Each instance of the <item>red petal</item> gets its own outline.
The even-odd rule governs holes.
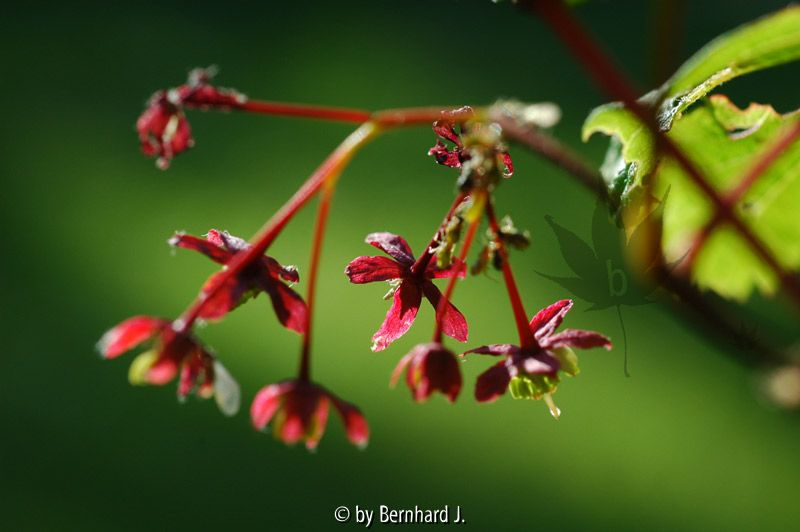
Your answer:
[[[534,334],[536,339],[539,340],[553,333],[557,327],[561,324],[565,316],[573,306],[572,300],[561,300],[539,311],[532,319],[530,323],[530,328]]]
[[[441,141],[437,141],[436,145],[430,148],[428,152],[428,156],[433,156],[438,164],[450,167],[457,168],[461,167],[461,160],[459,152],[456,150],[449,150]]]
[[[210,85],[205,85],[191,92],[184,102],[187,107],[210,107],[225,108],[238,107],[248,99],[244,95],[233,90],[225,89],[219,89]]]
[[[179,364],[175,359],[168,357],[160,357],[149,369],[146,375],[146,379],[149,384],[156,385],[163,385],[169,382],[178,374]]]
[[[164,151],[164,156],[169,158],[182,152],[191,147],[194,142],[191,135],[191,131],[188,120],[182,112],[179,112],[171,117],[170,122],[177,121],[174,130],[171,130],[172,124],[168,123],[167,127],[164,133],[163,140],[165,142]]]
[[[440,137],[450,141],[460,147],[462,146],[459,136],[455,131],[454,126],[454,122],[450,120],[446,120],[438,120],[433,123],[432,130]]]
[[[343,421],[348,439],[351,443],[361,448],[366,447],[369,437],[369,428],[366,419],[357,407],[334,396],[331,396],[335,407]]]
[[[232,253],[222,248],[210,239],[203,239],[181,233],[177,233],[168,241],[170,245],[192,250],[202,253],[218,263],[225,264],[232,257]]]
[[[253,426],[258,430],[263,430],[281,405],[283,395],[293,387],[293,383],[290,381],[269,385],[261,389],[256,395],[251,405],[250,413]]]
[[[394,341],[406,333],[411,326],[418,312],[422,295],[418,285],[412,281],[407,280],[402,282],[394,295],[393,303],[381,327],[372,337],[372,350],[377,352],[386,348]]]
[[[345,273],[348,277],[351,283],[357,284],[361,284],[378,281],[384,281],[403,277],[404,271],[398,263],[386,257],[377,256],[373,257],[367,256],[362,256],[351,261],[345,269]]]
[[[182,364],[180,379],[178,387],[178,394],[179,398],[185,397],[187,395],[194,389],[200,374],[203,368],[203,363],[200,356],[191,356]]]
[[[329,398],[325,395],[321,396],[311,419],[311,426],[307,427],[306,448],[310,450],[315,449],[324,433],[327,423],[329,408]]]
[[[493,401],[504,394],[507,389],[511,378],[504,362],[500,362],[483,373],[478,378],[476,382],[475,393],[476,400],[480,402],[488,402]]]
[[[449,301],[439,314],[439,305],[442,295],[438,288],[432,282],[427,282],[422,286],[426,297],[437,311],[437,319],[442,323],[442,332],[460,342],[466,342],[468,338],[468,326],[466,320],[461,312]]]
[[[239,237],[234,236],[225,231],[219,231],[213,230],[208,233],[207,238],[216,242],[219,241],[225,248],[233,253],[246,250],[250,248],[250,244],[245,240]]]
[[[434,391],[439,389],[452,403],[456,400],[462,385],[462,379],[458,363],[452,352],[440,347],[440,348],[429,351],[422,362],[421,367],[422,378],[415,394],[415,400],[420,401],[425,399]]]
[[[602,334],[592,331],[567,329],[559,333],[548,337],[542,341],[542,346],[547,348],[572,347],[582,349],[587,349],[599,347],[603,347],[608,350],[612,349],[612,344],[610,340]]]
[[[508,178],[512,176],[514,172],[513,162],[508,152],[500,152],[499,156],[505,168],[503,172],[504,177]]]
[[[226,246],[222,236],[221,232],[215,229],[212,229],[207,232],[206,236],[206,240],[211,243],[217,246],[221,247]]]
[[[183,362],[202,352],[202,348],[192,336],[184,333],[179,334],[170,329],[166,329],[161,333],[158,358],[146,373],[146,381],[154,385],[162,385],[172,380],[176,375]]]
[[[498,356],[512,355],[520,352],[521,348],[518,346],[510,344],[491,344],[472,349],[465,352],[464,355],[469,354],[484,354]]]
[[[294,266],[290,266],[284,267],[277,261],[271,257],[266,256],[261,260],[267,265],[267,269],[274,275],[290,283],[299,283],[300,279],[299,273]]]
[[[411,266],[415,261],[413,253],[405,239],[398,235],[386,232],[377,232],[367,235],[365,242],[383,251],[398,261],[401,265]]]
[[[545,374],[554,374],[558,371],[560,364],[556,358],[548,355],[528,356],[515,358],[514,363],[515,367],[522,372],[530,375]]]
[[[237,306],[248,287],[244,286],[238,275],[227,278],[221,287],[217,288],[215,293],[210,297],[204,301],[198,317],[209,320],[215,320],[221,318]],[[203,288],[202,293],[206,294],[216,287],[221,276],[225,275],[225,272],[219,272],[210,277]]]
[[[133,348],[137,345],[151,338],[156,334],[169,325],[168,321],[163,319],[146,316],[137,316],[124,321],[105,333],[98,343],[98,349],[104,357],[109,359],[114,358]]]
[[[320,419],[320,414],[327,420],[327,399],[320,388],[307,382],[295,381],[293,389],[285,395],[282,409],[283,417],[279,425],[273,424],[274,433],[285,443],[291,444],[304,439],[313,441],[320,438],[325,426],[319,427],[314,424],[315,419]],[[325,409],[323,413],[318,412],[320,408]]]
[[[260,278],[259,284],[265,292],[267,292],[271,299],[273,307],[280,322],[283,326],[300,334],[305,333],[307,325],[307,309],[306,304],[300,295],[290,288],[281,282],[270,278]]]
[[[444,269],[441,269],[436,266],[435,261],[431,261],[426,270],[426,277],[431,278],[449,278],[455,275],[462,279],[466,277],[466,264],[457,258],[454,258],[450,266]]]

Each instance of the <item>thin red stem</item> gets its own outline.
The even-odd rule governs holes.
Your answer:
[[[444,109],[453,109],[446,107],[423,107],[419,108],[415,108],[393,109],[375,112],[372,116],[372,120],[378,124],[390,128],[408,126],[422,124],[429,124],[442,118],[442,113]],[[483,109],[475,109],[460,113],[452,112],[447,119],[457,122],[461,122],[480,117],[483,113]]]
[[[320,198],[314,232],[309,269],[307,295],[306,294],[307,316],[306,330],[303,338],[302,351],[299,372],[299,380],[309,381],[310,377],[310,351],[312,335],[313,313],[315,305],[316,288],[323,241],[331,203],[335,188],[335,180],[330,180],[323,188]]]
[[[449,279],[442,297],[439,302],[436,309],[436,323],[433,338],[435,342],[441,343],[443,338],[443,327],[442,318],[447,305],[451,298],[458,278],[459,271],[454,271],[454,274]],[[463,241],[461,250],[458,256],[458,268],[466,268],[465,260],[473,241],[481,220],[481,216],[477,216],[470,221]]]
[[[660,130],[651,113],[637,101],[636,91],[587,32],[577,21],[561,0],[527,0],[526,5],[539,11],[603,90],[612,98],[621,100],[651,131],[657,140],[659,147],[670,154],[683,169],[692,181],[711,201],[722,217],[735,228],[740,235],[773,272],[796,304],[800,307],[800,281],[784,268],[735,211],[717,192],[697,167],[674,142]]]
[[[352,123],[363,123],[369,121],[372,113],[366,110],[330,107],[255,100],[249,100],[233,108],[243,111],[260,114],[318,119]]]
[[[500,255],[502,266],[502,270],[520,340],[520,345],[524,348],[529,348],[537,346],[538,344],[528,324],[528,316],[524,308],[515,279],[512,272],[507,251],[503,242],[500,236],[500,228],[495,215],[492,201],[489,201],[486,208],[490,229],[494,233],[495,239],[496,250]]]

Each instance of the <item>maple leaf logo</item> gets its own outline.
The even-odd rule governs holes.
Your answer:
[[[649,297],[659,286],[654,283],[646,287],[636,283],[623,258],[628,248],[636,249],[643,244],[643,240],[651,237],[646,223],[650,218],[659,216],[663,202],[651,211],[642,223],[627,233],[631,236],[625,239],[626,231],[611,221],[606,206],[599,201],[594,210],[591,229],[592,245],[588,244],[573,232],[559,224],[549,215],[544,218],[552,229],[558,241],[562,256],[575,276],[566,277],[553,275],[537,271],[539,275],[558,284],[576,297],[591,304],[587,311],[595,311],[616,308],[622,332],[624,348],[624,373],[629,378],[627,348],[627,337],[621,310],[622,306],[639,306],[652,303]],[[652,264],[645,264],[644,277],[652,278],[651,274],[658,265],[655,258]],[[681,260],[668,266],[669,270]]]

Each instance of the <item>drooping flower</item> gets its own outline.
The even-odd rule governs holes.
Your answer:
[[[391,383],[394,387],[404,369],[406,373],[406,382],[415,401],[424,402],[434,391],[438,390],[448,398],[450,402],[455,402],[462,385],[462,379],[460,369],[455,355],[438,342],[431,342],[424,344],[419,344],[400,360],[392,374]]]
[[[179,399],[185,399],[191,392],[203,398],[214,396],[221,411],[227,415],[233,415],[238,411],[240,400],[239,386],[220,362],[189,332],[178,332],[169,320],[147,316],[137,316],[124,321],[108,331],[98,343],[98,349],[104,358],[113,359],[147,341],[153,341],[152,349],[140,353],[131,363],[128,380],[135,385],[149,384],[163,385],[171,381],[180,373],[178,392]]]
[[[276,439],[288,444],[294,444],[302,440],[309,450],[316,448],[325,430],[331,402],[343,421],[348,439],[352,443],[362,449],[368,444],[369,430],[366,420],[357,407],[341,399],[321,386],[304,380],[294,379],[266,386],[257,393],[251,406],[251,418],[253,426],[259,430],[265,430],[269,423]]]
[[[442,112],[442,119],[435,121],[432,127],[438,138],[436,143],[428,152],[428,156],[433,156],[437,163],[443,165],[455,168],[461,168],[463,163],[473,158],[473,153],[465,139],[469,135],[476,136],[477,144],[484,144],[482,136],[475,134],[488,127],[481,124],[475,124],[471,127],[464,123],[465,118],[473,116],[473,111],[468,105],[459,109]],[[504,177],[512,177],[514,170],[512,161],[507,149],[492,136],[490,150],[502,166]]]
[[[408,331],[414,321],[419,309],[423,295],[437,311],[443,294],[430,280],[437,278],[448,278],[456,275],[463,277],[465,273],[462,262],[454,261],[448,268],[440,269],[434,261],[429,261],[425,267],[415,268],[415,258],[406,240],[399,236],[388,232],[370,233],[364,241],[369,244],[382,250],[391,257],[375,256],[361,256],[350,262],[344,272],[353,284],[362,284],[379,281],[389,281],[393,286],[386,298],[393,295],[393,302],[382,325],[372,338],[372,351],[381,351]],[[468,335],[468,328],[465,318],[455,306],[448,301],[441,314],[442,332],[461,342],[466,342]]]
[[[166,169],[174,156],[193,146],[194,142],[189,124],[184,113],[184,108],[232,108],[242,104],[247,100],[244,95],[234,90],[215,87],[209,83],[215,72],[214,68],[205,69],[200,68],[190,71],[187,83],[171,89],[157,91],[150,98],[145,110],[138,119],[136,125],[143,153],[150,157],[156,157],[156,163],[159,168]]]
[[[254,297],[261,292],[266,292],[269,296],[279,321],[287,328],[301,334],[305,332],[307,324],[307,309],[303,298],[284,282],[299,283],[299,275],[296,268],[282,266],[273,258],[265,255],[226,281],[222,287],[206,300],[198,317],[205,319],[219,319],[250,297]],[[226,265],[236,254],[247,250],[251,246],[246,241],[222,231],[211,229],[204,239],[180,233],[173,236],[169,241],[171,245],[200,252],[220,264]],[[203,289],[204,292],[215,285],[223,271],[210,277]]]
[[[497,344],[482,346],[465,352],[464,355],[472,353],[506,357],[505,359],[490,368],[478,377],[475,390],[475,397],[479,402],[493,401],[505,393],[508,388],[515,398],[544,399],[547,403],[552,415],[557,418],[561,411],[553,404],[552,397],[560,380],[559,369],[571,377],[578,373],[577,358],[572,348],[583,349],[602,347],[608,350],[612,347],[610,340],[599,333],[591,331],[568,329],[555,333],[573,304],[572,300],[561,300],[539,311],[531,320],[529,326],[536,343],[530,346],[520,346],[509,344]]]

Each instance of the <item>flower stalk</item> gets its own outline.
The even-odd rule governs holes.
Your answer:
[[[453,275],[449,279],[442,297],[439,302],[436,309],[436,322],[433,337],[434,342],[441,343],[443,338],[443,333],[444,313],[452,296],[457,281],[458,275]],[[472,244],[480,222],[480,216],[475,216],[469,220],[467,230],[458,257],[457,268],[466,269],[466,257]],[[483,194],[483,191],[478,192]],[[479,201],[476,196],[476,201]]]
[[[538,345],[528,324],[527,314],[524,308],[510,264],[505,244],[500,236],[500,228],[494,210],[493,203],[489,201],[486,208],[487,217],[489,222],[490,229],[494,236],[497,252],[501,259],[501,263],[504,280],[513,312],[521,346],[529,348]]]

